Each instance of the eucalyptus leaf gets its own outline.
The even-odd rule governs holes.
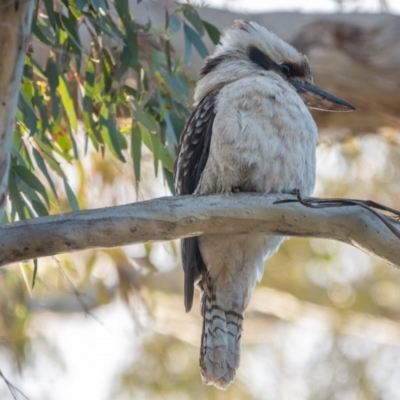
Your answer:
[[[44,199],[45,200],[47,205],[49,206],[49,201],[45,188],[38,178],[30,171],[25,167],[21,165],[13,165],[12,167],[11,165],[11,170],[29,186],[36,191],[41,194]]]
[[[62,104],[67,115],[69,122],[70,126],[74,132],[77,132],[78,124],[74,106],[73,101],[69,92],[66,81],[64,77],[60,75],[59,80],[58,92],[60,96]]]
[[[68,201],[73,212],[74,211],[79,211],[79,205],[77,199],[68,182],[66,179],[63,179],[64,187],[66,195],[67,195]]]
[[[216,45],[219,43],[221,34],[219,30],[213,25],[203,20],[203,24],[206,30],[208,35],[213,43]]]
[[[186,38],[191,42],[196,49],[200,56],[204,58],[205,57],[209,54],[207,49],[202,40],[199,36],[197,32],[192,29],[189,25],[185,24],[184,23],[184,28],[185,38]]]
[[[136,182],[139,182],[141,177],[141,145],[142,143],[141,132],[137,124],[132,124],[131,133],[131,156],[133,163]]]
[[[182,5],[183,9],[183,13],[187,19],[192,25],[200,36],[203,36],[205,32],[203,21],[202,21],[194,7],[189,4],[184,4]]]

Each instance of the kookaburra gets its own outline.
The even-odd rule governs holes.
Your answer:
[[[332,111],[349,111],[355,109],[351,105],[313,85],[313,79],[307,58],[286,42],[255,22],[237,21],[224,35],[212,56],[206,59],[194,95],[194,110],[187,123],[182,134],[175,167],[175,195],[199,195],[236,192],[289,193],[297,189],[304,195],[311,195],[315,181],[317,128],[308,108]],[[214,235],[204,234],[198,237],[182,239],[182,259],[185,275],[185,311],[191,310],[195,283],[201,290],[203,325],[200,355],[200,368],[204,383],[225,389],[232,381],[239,366],[243,317],[256,283],[261,278],[264,268],[263,259],[273,254],[282,242],[282,236],[251,234]]]

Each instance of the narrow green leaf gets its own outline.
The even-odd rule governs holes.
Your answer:
[[[164,22],[165,20],[164,27],[164,31],[166,32],[168,28],[169,22],[169,14],[167,6],[166,8],[165,6]]]
[[[44,0],[45,7],[47,12],[47,14],[49,21],[53,28],[54,29],[56,29],[56,19],[54,11],[54,1],[52,0]]]
[[[50,87],[50,90],[55,93],[57,88],[59,84],[59,76],[57,66],[52,57],[47,58],[46,71],[46,76],[48,80],[48,83]]]
[[[123,33],[122,35],[122,31],[120,28],[120,24],[118,20],[111,16],[113,14],[111,13],[105,13],[107,14],[102,13],[101,18],[107,26],[108,26],[114,31],[120,32],[123,37],[124,35]],[[129,18],[132,22],[132,19],[129,15]],[[108,1],[110,0],[106,0]]]
[[[70,13],[69,18],[62,14],[61,15],[61,20],[63,27],[68,34],[68,40],[69,38],[71,44],[71,48],[76,54],[81,55],[82,50],[83,50],[81,45],[80,40],[78,33],[77,25],[75,17]]]
[[[25,218],[24,207],[24,203],[22,199],[16,183],[16,178],[15,174],[11,171],[9,178],[9,186],[8,184],[9,193],[11,201],[13,207],[15,207],[16,212],[21,220],[27,219]]]
[[[35,218],[36,216],[31,207],[30,203],[27,203],[23,197],[21,197],[21,199],[24,205],[25,217],[26,219]]]
[[[112,37],[120,44],[122,45],[124,44],[123,35],[117,27],[116,27],[112,29],[105,24],[100,18],[96,18],[91,15],[90,13],[84,12],[83,15],[89,20],[96,30],[97,33],[103,32]]]
[[[200,36],[203,36],[205,32],[203,22],[194,8],[194,7],[189,4],[184,4],[182,5],[183,9],[183,13],[187,19],[192,25],[196,30]]]
[[[167,37],[170,38],[175,33],[180,30],[181,26],[181,22],[180,21],[176,16],[175,14],[170,14],[169,16],[167,32],[166,33]]]
[[[136,182],[140,182],[141,166],[141,145],[142,143],[141,132],[137,124],[132,123],[131,138],[131,155],[133,163]]]
[[[123,23],[125,27],[125,29],[129,29],[130,28],[129,24],[131,20],[130,9],[128,0],[119,0],[115,2],[114,3],[115,7],[119,16]]]
[[[81,10],[77,8],[77,3],[75,0],[72,4],[72,2],[69,2],[69,8],[68,8],[70,15],[71,13],[76,20],[77,20],[81,19],[83,15],[82,14]]]
[[[186,30],[184,30],[185,51],[185,66],[187,67],[191,64],[192,48],[192,44],[189,37],[186,33]]]
[[[74,211],[79,211],[79,205],[76,197],[69,184],[66,179],[63,179],[64,186],[68,201],[73,212]]]
[[[175,131],[176,143],[180,142],[179,141],[180,135],[184,128],[188,115],[182,115],[177,112],[172,112],[172,111],[168,113],[168,115],[171,123],[173,127],[174,133]]]
[[[20,164],[20,165],[24,166],[30,170],[33,169],[33,166],[29,151],[28,150],[26,146],[26,142],[23,140],[19,140],[21,141],[14,140],[13,143],[12,151],[12,155],[18,159],[18,163],[17,161],[16,163],[14,159],[12,159],[12,165],[16,165]],[[14,144],[14,143],[18,143],[19,145],[17,148]]]
[[[125,47],[124,49],[121,67],[117,79],[120,79],[123,74],[126,70],[128,66],[132,66],[138,73],[140,69],[140,63],[138,62],[139,56],[139,49],[138,44],[136,23],[132,19],[128,0],[121,0],[114,2],[116,8],[122,22],[125,30],[124,41]]]
[[[57,25],[56,34],[58,43],[61,45],[63,45],[65,41],[66,41],[68,36],[64,29],[62,22],[61,16],[61,12],[56,11],[54,12],[55,16],[55,21]]]
[[[185,37],[186,39],[186,36],[196,49],[200,55],[200,56],[204,58],[204,57],[208,56],[208,50],[199,36],[191,27],[186,24],[184,24],[184,29]]]
[[[85,78],[84,83],[84,91],[85,93],[83,101],[83,120],[84,126],[87,131],[92,142],[97,151],[100,142],[103,145],[104,141],[100,133],[94,120],[93,113],[94,113],[93,106],[93,102],[95,101],[96,93],[95,85],[96,83],[95,78],[96,78],[95,74],[96,70],[95,65],[93,61],[89,59],[87,63]]]
[[[47,206],[49,206],[49,200],[44,186],[43,185],[35,175],[25,167],[21,165],[15,165],[11,166],[12,171],[19,177],[30,187],[42,195],[42,196],[46,202]]]
[[[33,260],[34,266],[32,280],[32,289],[34,289],[34,287],[36,279],[38,268],[38,259],[36,258]]]
[[[58,197],[56,189],[54,184],[51,178],[45,163],[40,153],[37,149],[33,147],[33,155],[35,159],[37,165],[40,170],[46,178],[53,193],[56,199],[58,199]]]
[[[125,91],[127,95],[132,96],[133,100],[134,99],[138,97],[138,91],[130,86],[124,85],[123,87],[124,93]]]
[[[113,83],[113,79],[112,75],[115,62],[112,56],[107,48],[104,48],[103,55],[100,60],[101,65],[103,74],[102,77],[104,84],[104,90],[107,95],[110,91]]]
[[[36,107],[39,111],[40,118],[38,120],[38,130],[46,131],[50,131],[51,129],[49,124],[48,115],[47,104],[44,98],[40,93],[38,89],[37,91],[36,89],[34,99]]]
[[[120,65],[116,78],[118,80],[120,80],[126,72],[131,65],[133,58],[133,54],[129,45],[124,45],[123,50],[121,53],[120,60]]]
[[[24,117],[22,122],[24,123],[26,127],[29,131],[30,136],[32,136],[36,133],[37,120],[34,109],[31,99],[28,94],[24,85],[21,86],[19,101],[19,107],[22,112]]]
[[[131,103],[132,112],[136,120],[146,127],[150,132],[154,132],[156,129],[156,125],[154,119],[151,118],[151,115],[144,112],[138,103],[136,99],[132,98]]]
[[[43,20],[37,20],[37,22],[32,24],[32,32],[37,39],[41,42],[49,46],[54,46],[54,35],[52,31],[43,23]],[[53,40],[50,39],[52,38]]]
[[[76,0],[75,3],[75,7],[81,12],[82,12],[84,7],[89,4],[87,0]]]
[[[220,31],[213,25],[203,20],[203,23],[208,35],[213,43],[216,45],[219,43],[221,35]]]
[[[85,96],[92,97],[94,96],[94,89],[96,68],[94,63],[90,58],[87,62],[85,78],[84,85]]]
[[[100,9],[104,10],[102,11],[107,11],[108,8],[106,3],[105,0],[92,0],[91,3],[94,8],[95,8],[96,12],[100,12]]]
[[[54,121],[58,118],[60,111],[60,104],[61,106],[59,95],[57,94],[57,90],[59,83],[59,75],[58,71],[57,66],[52,57],[49,57],[47,61],[46,68],[45,72],[50,90],[51,102],[51,110]]]
[[[69,126],[67,126],[68,133],[69,137],[69,142],[67,138],[65,138],[65,144],[66,142],[67,146],[71,146],[72,144],[73,154],[73,155],[76,160],[79,158],[78,147],[76,141],[72,132]]]
[[[22,180],[19,183],[19,190],[25,195],[24,202],[29,209],[32,216],[34,216],[34,212],[39,216],[47,216],[48,212],[46,207],[43,202],[35,191]]]
[[[138,34],[135,21],[131,21],[129,29],[127,31],[126,36],[124,40],[128,47],[132,57],[130,65],[136,72],[140,72],[141,65],[139,61],[139,55]]]
[[[40,216],[48,216],[49,214],[46,208],[41,201],[31,200],[30,201],[30,202],[33,208],[39,217]]]
[[[39,146],[42,151],[42,155],[44,160],[45,160],[47,165],[61,177],[64,178],[65,175],[63,171],[60,166],[59,162],[52,156],[52,154],[55,149],[49,144],[48,143],[46,138],[44,137],[40,138],[36,135],[36,142]]]
[[[159,148],[159,158],[164,168],[171,172],[173,172],[174,168],[174,160],[171,156],[168,150],[165,146],[161,145],[162,147]]]
[[[36,78],[39,78],[46,81],[47,77],[43,68],[42,67],[41,63],[38,63],[35,59],[31,59],[32,63],[32,71],[35,76],[36,74]]]
[[[59,81],[58,92],[60,96],[63,106],[68,118],[70,125],[71,129],[75,132],[77,131],[78,124],[73,102],[69,92],[67,86],[65,79],[62,75],[59,75]]]
[[[167,62],[167,64],[168,72],[171,73],[171,64],[172,66],[171,59],[171,50],[170,41],[168,40],[166,40],[164,47],[164,51],[166,56]]]
[[[173,124],[171,120],[170,112],[168,111],[166,111],[164,117],[165,122],[167,127],[167,131],[168,137],[171,141],[174,146],[177,146],[178,144],[177,134],[176,133]]]
[[[151,133],[145,126],[139,124],[139,127],[141,134],[142,143],[153,153],[155,173],[157,176],[158,168],[158,164],[160,160],[162,164],[167,170],[173,171],[174,163],[173,159],[170,154],[167,148],[163,144],[160,140],[159,136],[155,133]]]
[[[160,158],[160,147],[162,146],[160,143],[160,139],[156,133],[150,133],[150,138],[152,143],[151,148],[152,146],[153,159],[155,176],[157,177],[158,173],[158,166]]]
[[[101,132],[106,144],[117,158],[118,158],[123,162],[125,162],[125,159],[121,151],[121,144],[125,144],[126,148],[126,142],[120,133],[116,124],[114,116],[110,113],[109,109],[109,105],[104,104],[100,113],[100,120]]]

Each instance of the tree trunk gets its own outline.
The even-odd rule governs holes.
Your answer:
[[[10,164],[12,137],[14,129],[15,117],[24,62],[25,51],[28,39],[30,35],[30,29],[34,4],[34,0],[0,0],[0,221],[3,214],[6,201]]]

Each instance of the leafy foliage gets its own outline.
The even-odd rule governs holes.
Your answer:
[[[5,221],[48,215],[53,204],[60,211],[60,193],[64,191],[71,210],[79,210],[79,202],[60,163],[72,163],[92,150],[104,155],[108,152],[121,162],[126,162],[128,156],[132,158],[136,183],[141,180],[142,144],[153,154],[155,175],[161,167],[166,183],[172,188],[172,175],[175,152],[181,131],[190,112],[188,97],[193,82],[184,70],[183,59],[172,55],[171,37],[182,31],[186,40],[185,65],[191,64],[192,46],[203,58],[209,54],[203,40],[207,35],[215,44],[219,39],[219,30],[200,18],[195,8],[188,4],[179,5],[173,12],[165,11],[165,23],[163,27],[153,27],[150,20],[147,24],[137,23],[130,10],[128,1],[95,0],[61,1],[37,1],[34,14],[32,45],[27,55],[21,87],[13,146],[9,190],[10,207]],[[57,186],[56,180],[62,182],[61,188]],[[37,179],[36,174],[42,175],[44,179]]]
[[[179,5],[173,12],[165,11],[165,22],[162,27],[138,23],[130,10],[128,0],[81,0],[75,1],[37,0],[32,25],[32,40],[27,52],[21,85],[12,150],[7,212],[3,219],[3,223],[56,213],[85,207],[83,196],[73,183],[83,160],[89,153],[97,154],[111,180],[115,175],[115,165],[130,161],[137,185],[143,178],[143,148],[152,154],[155,176],[161,170],[165,181],[172,188],[172,175],[175,153],[181,131],[190,112],[189,92],[194,84],[185,69],[185,64],[191,64],[191,57],[175,54],[171,42],[177,34],[189,35],[189,43],[203,56],[208,55],[203,39],[219,40],[219,32],[215,27],[201,20],[195,8],[188,4]],[[61,284],[53,283],[55,272],[49,273],[42,264],[39,275],[37,259],[32,266],[21,265],[22,271],[2,270],[0,285],[3,289],[0,304],[7,305],[0,314],[0,326],[4,328],[2,338],[17,363],[26,364],[29,345],[27,330],[30,314],[27,309],[27,294],[34,285],[36,296],[52,286],[59,293],[71,290],[67,275],[75,277],[76,268],[66,259],[55,270],[67,269]],[[87,286],[94,263],[86,260],[84,278],[80,285]],[[102,280],[96,280],[96,293],[109,301]],[[126,282],[124,277],[119,289],[123,299]],[[112,252],[113,259],[122,259],[115,256],[121,253],[116,250]],[[67,168],[69,163],[77,168]],[[110,157],[114,162],[110,169]]]

